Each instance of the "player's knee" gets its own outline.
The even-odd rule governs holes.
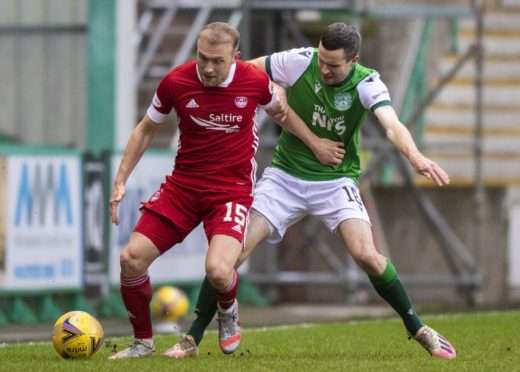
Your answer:
[[[214,263],[210,263],[206,265],[206,274],[211,284],[217,289],[223,289],[230,283],[228,283],[233,271],[233,267],[228,267],[221,263],[216,262]]]
[[[372,275],[380,275],[380,260],[381,262],[380,256],[376,251],[375,253],[369,252],[360,252],[353,257],[356,262],[367,274]]]
[[[120,254],[120,261],[121,271],[123,275],[130,277],[139,275],[143,273],[147,270],[147,267],[137,254],[133,253],[130,247],[126,247]]]

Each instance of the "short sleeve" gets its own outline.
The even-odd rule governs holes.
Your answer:
[[[273,88],[272,83],[268,76],[265,74],[264,84],[262,85],[266,88],[262,90],[262,94],[263,93],[259,102],[260,106],[264,109],[266,109],[270,108],[275,99],[276,93],[275,93]]]
[[[159,84],[152,100],[152,102],[147,110],[147,114],[153,121],[157,123],[161,123],[165,121],[171,111],[173,106],[173,102],[172,85],[169,78],[169,74],[163,78]]]
[[[386,86],[380,79],[379,73],[375,72],[370,75],[360,82],[357,87],[358,93],[363,107],[372,111],[378,107],[385,105],[391,105],[391,101],[390,97],[389,92]]]
[[[310,64],[312,60],[314,49],[310,47],[306,48],[298,48],[276,53],[274,53],[266,58],[266,70],[273,81],[286,86],[292,86],[303,74]]]

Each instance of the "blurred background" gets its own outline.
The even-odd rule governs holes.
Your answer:
[[[164,123],[149,150],[128,182],[127,193],[119,211],[122,222],[118,227],[109,225],[108,202],[113,176],[131,130],[145,113],[159,81],[172,67],[194,58],[198,33],[207,22],[226,21],[237,27],[242,33],[241,53],[244,60],[299,46],[317,46],[319,36],[327,24],[340,21],[357,25],[363,37],[360,64],[377,69],[391,92],[394,107],[424,153],[437,162],[451,175],[451,185],[442,189],[416,176],[384,137],[378,125],[370,115],[362,133],[364,170],[360,186],[373,223],[375,239],[380,250],[393,260],[413,301],[420,307],[431,309],[490,308],[514,307],[520,303],[520,66],[520,0],[455,1],[255,0],[4,0],[0,1],[0,313],[0,325],[52,322],[67,310],[84,309],[99,317],[127,319],[119,294],[119,256],[139,215],[139,201],[147,200],[171,170],[177,144],[175,116]],[[319,221],[309,216],[290,229],[281,244],[259,246],[243,270],[239,301],[258,307],[287,304],[369,306],[382,304],[364,273],[360,271],[340,243]],[[206,239],[200,228],[150,268],[153,285],[173,284],[185,290],[193,306],[203,274]],[[258,177],[269,162],[280,130],[266,115],[261,115]]]

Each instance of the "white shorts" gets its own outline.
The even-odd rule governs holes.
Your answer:
[[[277,243],[282,239],[288,227],[296,223],[309,214],[320,218],[333,233],[342,221],[350,219],[361,219],[370,224],[370,220],[365,207],[361,199],[357,184],[352,179],[343,178],[327,181],[305,181],[292,176],[279,169],[267,167],[255,189],[252,209],[259,214],[264,217],[270,228],[270,235],[268,239],[269,243]]]

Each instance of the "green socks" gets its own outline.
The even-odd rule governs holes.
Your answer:
[[[402,319],[406,328],[411,335],[415,335],[424,324],[413,308],[410,300],[398,277],[396,269],[389,259],[387,265],[383,274],[377,277],[368,276],[378,294],[387,302],[389,303]],[[216,292],[205,276],[200,290],[196,306],[194,320],[187,334],[192,335],[198,346],[202,339],[205,331],[217,311],[217,305]]]
[[[196,306],[194,319],[190,328],[187,334],[193,336],[195,342],[198,346],[202,339],[205,331],[217,311],[217,299],[215,290],[206,277],[205,277],[199,292]]]
[[[397,272],[391,261],[387,259],[387,264],[384,273],[376,278],[369,275],[369,279],[377,292],[385,301],[389,303],[402,319],[406,328],[411,336],[415,335],[420,328],[424,325],[422,321],[413,308],[410,300],[398,277]]]

